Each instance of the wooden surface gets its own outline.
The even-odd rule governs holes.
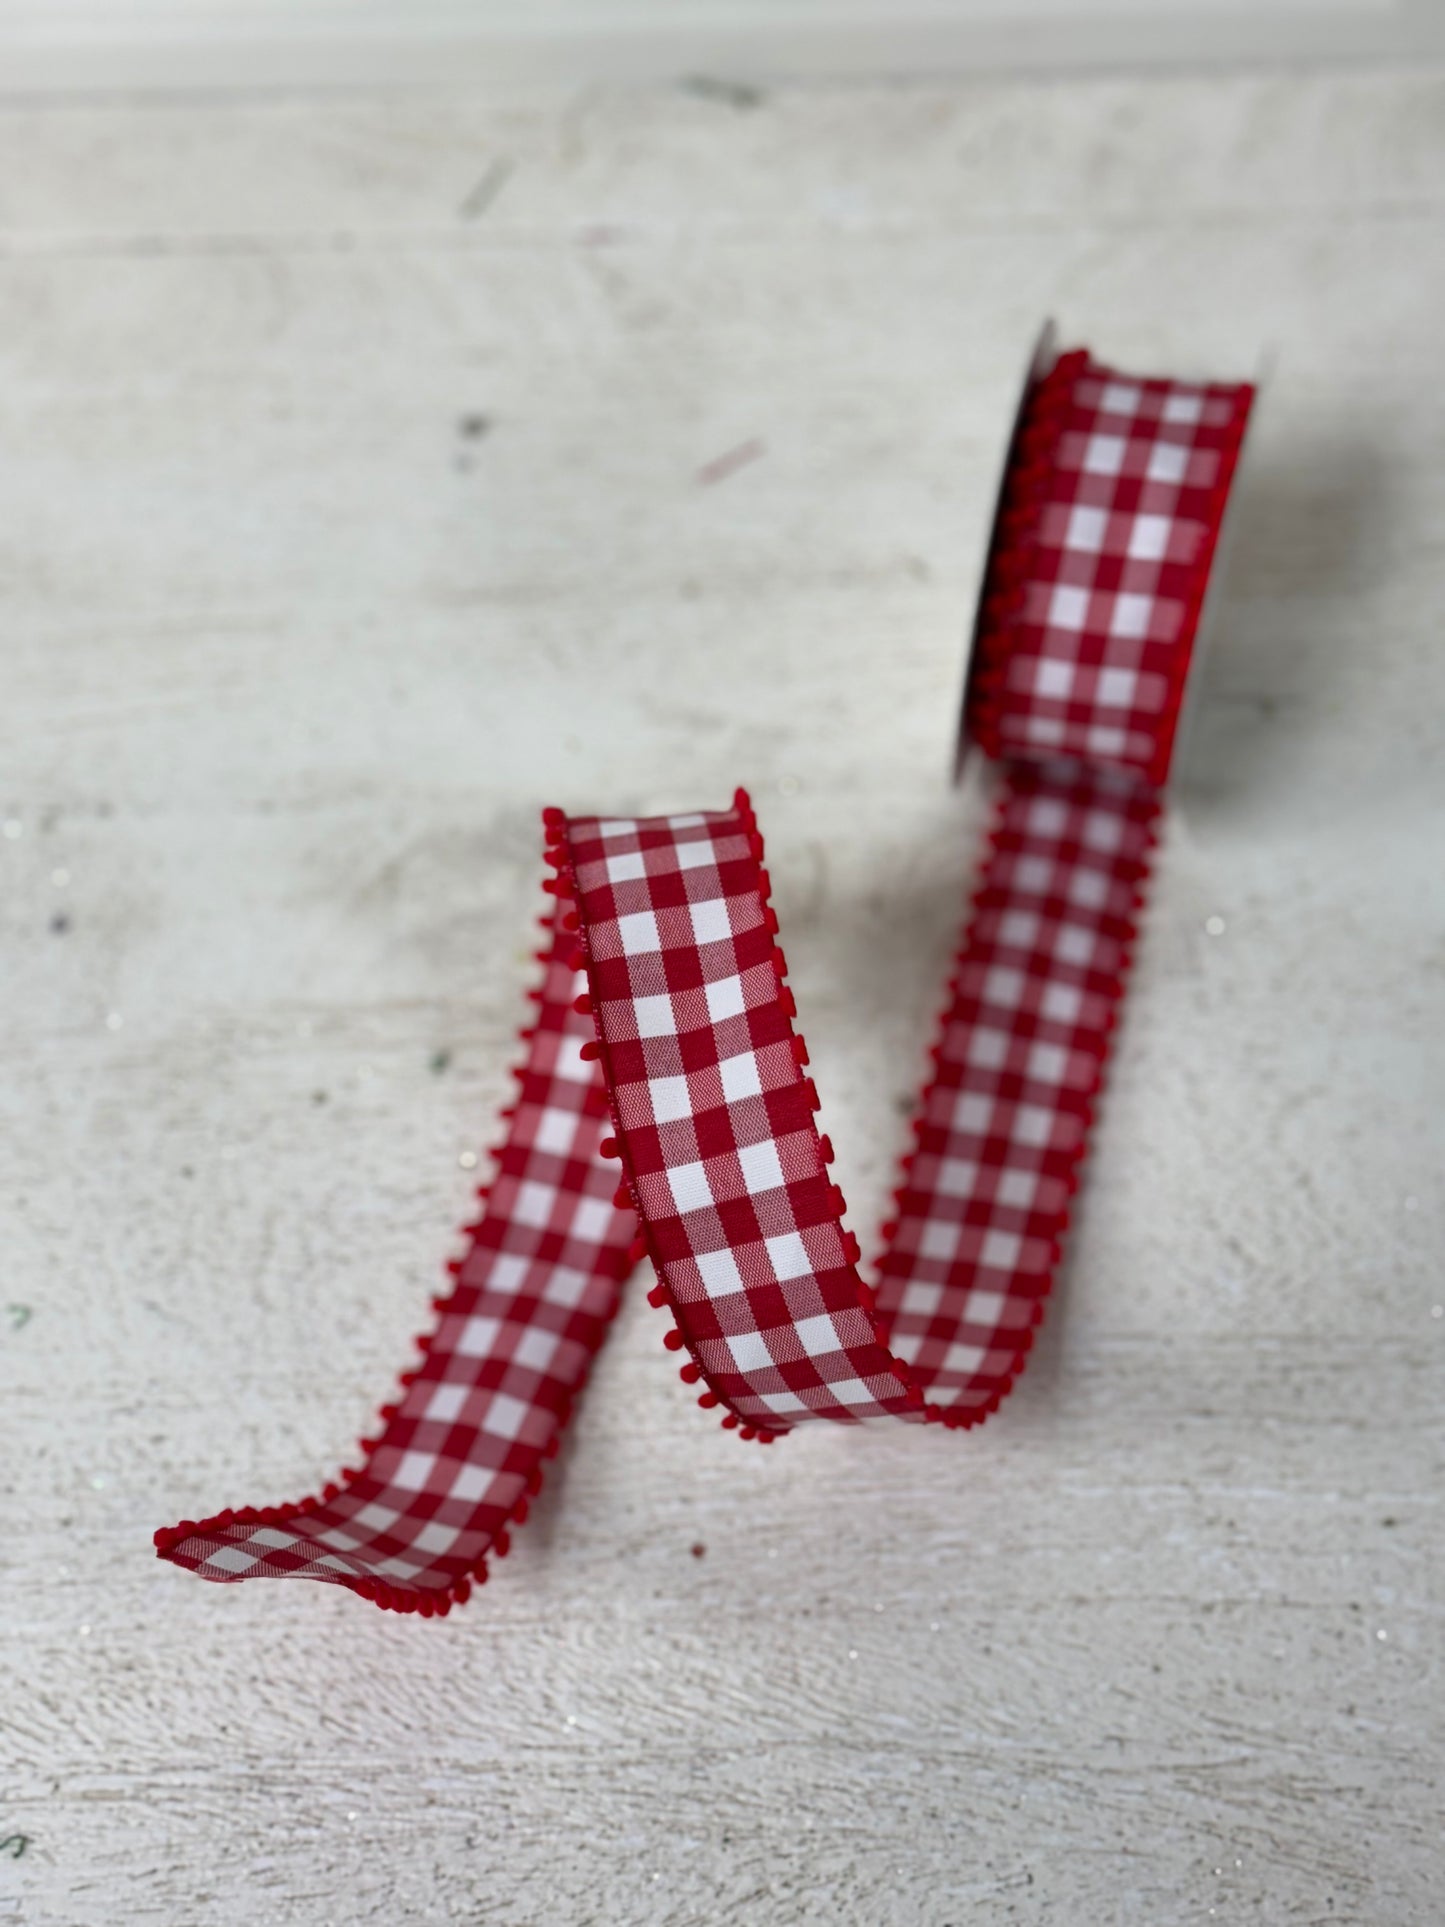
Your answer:
[[[1445,57],[1445,13],[1435,0],[1192,0],[404,0],[120,0],[0,0],[0,95],[251,88],[282,90],[429,85],[644,84],[704,73],[757,83],[930,76],[1231,67],[1252,63],[1407,61]]]
[[[81,105],[0,116],[0,552],[5,704],[0,1587],[0,1917],[48,1927],[161,1923],[895,1923],[1283,1922],[1438,1927],[1442,1878],[1442,701],[1445,83],[1419,74],[790,93]],[[871,1244],[933,1019],[983,800],[945,787],[961,633],[1021,357],[1045,311],[1121,366],[1247,373],[1272,356],[1229,572],[1062,1293],[1022,1390],[980,1435],[816,1431],[763,1454],[723,1435],[686,1397],[635,1284],[545,1501],[485,1595],[440,1626],[397,1619],[317,1585],[205,1586],[153,1561],[151,1528],[225,1504],[297,1496],[334,1468],[405,1360],[507,1089],[539,869],[538,807],[717,805],[746,780],[760,807],[795,984],[854,1221]]]

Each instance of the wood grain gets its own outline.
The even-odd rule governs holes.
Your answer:
[[[1431,1927],[1441,1919],[1442,869],[1444,84],[1422,73],[778,92],[750,108],[682,92],[62,106],[0,114],[0,572],[6,677],[3,1050],[0,1833],[0,1916],[49,1927],[129,1923],[1019,1923],[1268,1921]],[[490,1139],[521,1008],[542,803],[648,809],[754,791],[842,1185],[866,1242],[891,1179],[978,833],[982,796],[945,789],[959,649],[1019,360],[1044,311],[1118,363],[1247,373],[1272,352],[1231,565],[1061,1298],[1021,1392],[978,1436],[804,1436],[750,1452],[695,1412],[633,1292],[540,1511],[484,1596],[442,1626],[395,1620],[317,1586],[206,1588],[152,1561],[151,1528],[222,1504],[297,1495],[343,1456],[402,1362],[475,1181],[458,1156]]]

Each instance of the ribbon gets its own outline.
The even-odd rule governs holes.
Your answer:
[[[292,1576],[336,1583],[393,1610],[441,1616],[466,1597],[527,1515],[631,1270],[646,1256],[682,1380],[742,1438],[767,1444],[803,1422],[884,1419],[969,1428],[997,1408],[1024,1364],[1057,1264],[1126,972],[1205,591],[1253,393],[1251,387],[1121,377],[1075,351],[1034,366],[1006,463],[965,698],[964,734],[1001,765],[996,812],[873,1286],[862,1280],[799,1034],[756,819],[742,790],[727,810],[645,819],[544,815],[551,906],[536,1015],[495,1177],[412,1369],[355,1467],[298,1504],[233,1510],[156,1532],[158,1556],[216,1582]]]

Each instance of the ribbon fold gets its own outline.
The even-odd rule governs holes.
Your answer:
[[[998,1407],[1023,1366],[1054,1275],[1126,975],[1200,614],[1254,390],[1114,374],[1075,351],[1031,378],[1005,471],[965,700],[965,734],[1001,765],[995,816],[872,1287],[861,1277],[795,1016],[756,820],[744,791],[727,810],[645,819],[543,815],[552,895],[537,1012],[494,1179],[419,1353],[356,1467],[299,1504],[234,1510],[156,1532],[158,1556],[216,1582],[287,1575],[338,1583],[384,1607],[435,1616],[465,1599],[526,1516],[633,1266],[648,1257],[682,1379],[727,1428],[765,1444],[810,1419],[975,1425]]]

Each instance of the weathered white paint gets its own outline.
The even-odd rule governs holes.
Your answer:
[[[0,0],[0,93],[464,84],[499,89],[523,84],[666,82],[683,75],[721,76],[733,83],[826,78],[1137,69],[1257,62],[1400,61],[1445,56],[1445,17],[1435,0],[1099,0],[144,0]]]
[[[3,865],[0,1764],[1,1916],[47,1927],[493,1921],[507,1924],[1289,1922],[1436,1927],[1441,1897],[1441,984],[1442,216],[1445,86],[1424,76],[782,93],[748,110],[678,92],[487,105],[459,97],[71,108],[0,116],[0,559],[6,704]],[[803,1435],[763,1454],[694,1410],[635,1289],[538,1516],[481,1599],[440,1627],[399,1620],[315,1586],[208,1588],[152,1561],[151,1527],[225,1503],[295,1495],[337,1462],[402,1363],[473,1183],[457,1156],[490,1136],[522,1007],[542,805],[714,804],[745,780],[759,803],[800,1004],[855,1224],[876,1224],[930,1030],[981,808],[945,790],[958,647],[1019,356],[1046,310],[1122,364],[1246,371],[1274,352],[1226,593],[1062,1293],[1035,1365],[1005,1413],[975,1437]],[[710,487],[698,471],[754,437],[766,452]]]

